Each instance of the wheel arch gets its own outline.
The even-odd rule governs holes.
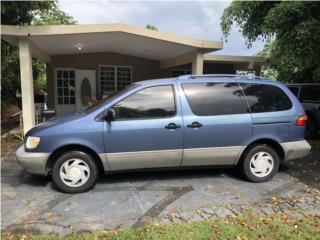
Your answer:
[[[69,151],[73,151],[76,150],[85,152],[91,156],[94,160],[95,161],[100,172],[103,172],[104,170],[104,165],[101,159],[97,153],[92,149],[86,146],[78,144],[70,144],[62,146],[61,146],[51,153],[46,164],[45,171],[46,171],[46,175],[49,175],[51,171],[54,164],[59,157],[63,154]]]
[[[269,146],[273,148],[278,154],[281,162],[285,159],[285,154],[284,150],[278,141],[268,138],[260,138],[262,139],[257,139],[252,142],[246,146],[241,154],[239,159],[237,163],[240,163],[251,148],[256,145],[260,145],[264,144]]]

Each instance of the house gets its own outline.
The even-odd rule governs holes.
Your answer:
[[[85,105],[84,96],[94,99],[98,99],[120,90],[133,82],[149,79],[172,77],[187,74],[233,74],[238,70],[250,70],[255,71],[256,75],[260,74],[261,65],[271,63],[265,59],[260,57],[215,55],[211,53],[223,48],[223,41],[210,41],[180,36],[122,24],[105,24],[101,25],[69,25],[47,26],[15,26],[1,25],[1,39],[19,47],[21,83],[23,116],[24,122],[24,133],[35,125],[34,110],[34,100],[32,66],[31,61],[32,57],[40,59],[46,63],[48,99],[47,103],[49,107],[56,109],[58,116],[81,108]]]

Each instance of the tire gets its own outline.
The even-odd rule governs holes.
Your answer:
[[[308,139],[314,139],[317,135],[317,127],[315,122],[312,118],[308,118],[310,119],[307,122],[307,123],[305,131],[305,138]]]
[[[63,192],[72,194],[85,192],[91,189],[94,185],[96,181],[98,174],[98,169],[96,164],[92,157],[88,154],[84,152],[80,151],[71,151],[63,154],[58,158],[53,167],[52,172],[52,178],[53,182],[58,189]]]
[[[256,182],[265,182],[271,180],[279,168],[280,160],[279,156],[273,148],[269,146],[264,144],[255,145],[250,148],[244,155],[241,162],[241,168],[244,175],[249,181]]]

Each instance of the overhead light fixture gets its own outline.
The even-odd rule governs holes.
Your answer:
[[[82,51],[85,45],[80,43],[79,43],[75,45],[75,47],[78,51]]]

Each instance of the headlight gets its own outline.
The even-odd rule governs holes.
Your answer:
[[[29,149],[34,149],[39,145],[40,141],[40,137],[35,137],[29,136],[27,139],[26,144],[26,148]]]

